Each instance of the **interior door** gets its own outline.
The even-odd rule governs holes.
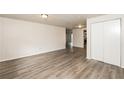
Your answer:
[[[103,23],[95,23],[91,24],[91,55],[92,59],[99,60],[99,61],[103,61]]]
[[[107,21],[103,23],[103,33],[104,37],[103,35],[104,40],[103,38],[104,44],[104,50],[103,54],[104,58],[104,62],[111,64],[120,66],[120,30],[121,32],[120,27],[120,19],[116,19],[118,20]]]

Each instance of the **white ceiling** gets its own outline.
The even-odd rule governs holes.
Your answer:
[[[69,28],[70,28],[70,29],[75,27],[76,26],[80,24],[85,25],[86,25],[86,19],[90,17],[100,16],[102,14],[48,14],[48,19],[42,19],[40,14],[0,14],[1,17],[5,17],[17,19],[29,21],[41,23],[46,24],[58,26]]]

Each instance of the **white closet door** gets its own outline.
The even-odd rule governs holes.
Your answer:
[[[91,55],[92,59],[99,60],[99,61],[103,61],[103,23],[95,23],[91,24]]]
[[[104,58],[104,62],[111,64],[120,66],[120,20],[111,20],[113,21],[108,21],[104,22],[103,29],[104,27],[104,32],[103,36],[104,34],[104,40],[103,38],[104,42],[104,56],[103,54]]]

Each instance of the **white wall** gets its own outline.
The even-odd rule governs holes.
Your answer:
[[[91,34],[90,36],[91,32],[90,33],[91,30],[91,24],[97,22],[109,20],[116,19],[121,19],[121,67],[124,67],[124,15],[122,15],[116,14],[118,15],[112,14],[114,15],[105,15],[97,17],[87,19],[87,41],[88,39],[87,46],[87,58],[90,59],[91,59]]]
[[[75,29],[71,30],[73,31],[73,46],[76,47],[84,48],[84,40],[83,33],[83,29]]]
[[[52,51],[62,49],[66,48],[65,47],[65,28],[53,26],[47,25],[36,23],[23,21],[19,20],[4,18],[0,18],[0,21],[2,25],[3,31],[2,29],[3,40],[3,44],[2,42],[3,48],[3,55],[2,53],[3,59],[1,60],[8,60],[23,57],[38,54]]]
[[[0,61],[2,61],[2,22],[0,22]]]

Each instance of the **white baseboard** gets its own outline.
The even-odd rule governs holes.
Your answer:
[[[47,53],[57,51],[65,49],[66,48],[61,48],[63,49],[58,49],[49,51],[37,53],[30,54],[23,56],[22,56],[11,58],[0,59],[0,62],[8,61],[18,59],[28,57],[37,55]]]
[[[73,47],[79,48],[83,48],[85,47],[74,46]]]
[[[124,68],[124,66],[121,66],[121,68]]]
[[[91,59],[93,58],[87,57],[85,58],[87,59]]]

